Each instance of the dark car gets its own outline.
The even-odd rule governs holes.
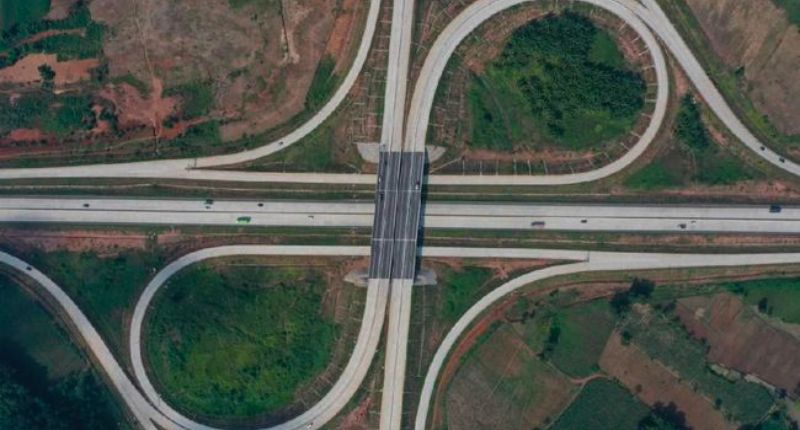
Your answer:
[[[771,213],[779,213],[782,211],[782,207],[780,205],[774,204],[769,207],[770,214]]]

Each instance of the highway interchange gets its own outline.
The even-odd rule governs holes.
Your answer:
[[[800,264],[800,253],[712,255],[608,252],[503,248],[455,248],[417,247],[419,228],[636,232],[761,233],[800,233],[800,208],[759,206],[688,206],[426,203],[422,217],[422,193],[426,183],[438,185],[558,185],[594,181],[625,169],[646,150],[663,124],[669,88],[663,45],[682,67],[700,95],[730,131],[758,156],[788,173],[800,176],[800,167],[761,144],[737,118],[655,0],[584,0],[617,15],[644,40],[659,84],[649,127],[625,155],[601,169],[566,175],[424,176],[425,140],[435,92],[448,61],[458,44],[481,24],[500,12],[527,0],[477,0],[455,17],[432,45],[406,104],[414,12],[414,0],[393,0],[392,20],[379,169],[377,175],[295,174],[248,172],[211,169],[258,159],[293,145],[321,125],[345,99],[363,68],[376,28],[381,2],[370,0],[366,26],[354,63],[334,96],[313,118],[288,135],[260,148],[235,154],[203,158],[86,166],[22,169],[0,169],[0,179],[119,178],[195,179],[232,181],[349,184],[376,184],[375,202],[315,202],[99,198],[0,198],[0,223],[192,225],[296,227],[373,227],[370,247],[323,246],[231,246],[204,249],[178,258],[155,275],[137,302],[130,328],[130,351],[135,381],[130,379],[86,316],[61,288],[34,267],[8,253],[0,253],[0,261],[32,279],[59,304],[141,426],[148,429],[211,429],[185,416],[163,401],[150,381],[141,357],[141,329],[151,299],[170,277],[180,269],[206,259],[235,255],[371,256],[370,279],[361,328],[350,360],[332,389],[304,413],[272,429],[315,429],[324,425],[346,407],[363,381],[385,332],[385,358],[380,423],[381,430],[399,429],[403,424],[403,389],[414,274],[419,256],[487,258],[538,258],[573,262],[533,272],[510,281],[483,298],[460,319],[441,344],[428,371],[413,426],[419,430],[425,429],[430,398],[439,372],[450,349],[473,320],[505,295],[536,280],[580,272],[718,266]]]

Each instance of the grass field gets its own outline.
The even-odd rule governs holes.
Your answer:
[[[28,259],[32,264],[41,270],[63,288],[88,316],[108,344],[119,356],[128,357],[125,336],[127,320],[126,316],[131,313],[140,290],[144,287],[151,273],[163,265],[163,258],[157,253],[142,251],[125,251],[116,257],[104,258],[94,253],[75,253],[62,251],[49,253],[36,252]]]
[[[572,430],[581,429],[604,430],[636,430],[640,421],[649,414],[649,407],[635,399],[626,389],[614,382],[604,379],[595,379],[586,385],[575,400],[559,418],[551,428],[555,430]]]
[[[0,0],[0,25],[0,29],[4,31],[12,27],[16,24],[23,24],[35,22],[41,20],[48,12],[50,8],[50,0]]]
[[[92,371],[86,360],[71,342],[67,334],[48,312],[35,300],[24,293],[21,287],[4,275],[0,275],[0,324],[3,328],[0,334],[0,429],[31,429],[38,428],[50,430],[89,428],[117,429],[128,428],[114,404],[111,394]]]
[[[471,146],[478,149],[507,150],[521,146],[533,147],[544,142],[566,149],[581,150],[622,135],[632,127],[644,104],[645,85],[640,75],[627,69],[625,61],[611,36],[580,15],[568,13],[563,15],[537,20],[517,30],[512,36],[500,57],[489,65],[483,74],[474,76],[467,93],[472,122]]]
[[[338,78],[334,71],[336,64],[335,59],[330,56],[326,56],[321,59],[316,71],[306,97],[306,109],[313,110],[320,108],[333,94],[337,88]]]
[[[460,271],[451,271],[440,275],[439,285],[443,290],[441,317],[445,322],[454,323],[481,295],[482,289],[492,277],[492,270],[473,266],[469,266]]]
[[[773,399],[769,392],[760,385],[740,379],[731,381],[710,371],[705,358],[705,346],[700,342],[688,336],[684,328],[666,315],[657,314],[646,323],[640,318],[629,318],[623,328],[632,334],[632,341],[640,347],[647,354],[677,372],[681,378],[693,385],[700,392],[719,403],[723,411],[731,416],[734,421],[746,424],[757,423],[773,405]]]
[[[321,314],[321,302],[325,284],[321,272],[308,268],[241,266],[216,267],[200,265],[178,274],[155,299],[145,330],[146,356],[156,380],[172,403],[181,409],[218,419],[249,418],[274,412],[292,403],[297,389],[327,367],[338,327]]]
[[[607,302],[602,299],[587,303],[567,308],[559,312],[556,317],[556,323],[560,329],[560,333],[557,345],[553,349],[550,359],[553,364],[569,376],[577,378],[589,376],[598,370],[597,363],[607,340],[616,323],[614,316],[611,312]]]
[[[800,279],[794,278],[778,278],[729,283],[723,284],[724,287],[744,297],[744,301],[751,306],[755,306],[762,312],[780,319],[788,323],[800,324]]]
[[[649,164],[626,178],[624,183],[627,188],[642,190],[655,190],[678,187],[692,184],[707,185],[730,185],[738,182],[757,178],[759,174],[744,164],[743,161],[719,146],[711,137],[703,120],[701,106],[690,96],[685,96],[681,103],[673,133],[674,147],[657,157]]]
[[[773,0],[775,3],[786,11],[790,22],[800,27],[800,0]]]

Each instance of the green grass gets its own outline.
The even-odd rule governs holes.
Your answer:
[[[35,429],[52,430],[88,428],[119,429],[128,427],[122,420],[120,412],[115,406],[111,394],[88,366],[88,361],[82,356],[71,342],[67,334],[48,312],[35,300],[23,292],[21,287],[4,275],[0,275],[0,324],[3,328],[0,334],[0,429]]]
[[[784,9],[787,13],[790,22],[797,26],[800,26],[800,0],[773,0],[778,6]]]
[[[681,186],[684,183],[683,178],[675,169],[671,169],[661,163],[655,162],[646,166],[627,177],[624,181],[624,185],[628,188],[648,191]]]
[[[50,0],[0,0],[0,29],[5,31],[17,24],[22,25],[29,23],[40,21],[48,12],[50,8]]]
[[[612,68],[623,70],[626,66],[626,60],[619,50],[616,42],[610,34],[604,31],[596,32],[589,55],[589,59],[593,62],[599,64],[603,64]]]
[[[560,329],[560,333],[557,345],[553,349],[550,359],[558,368],[571,377],[578,378],[589,376],[599,370],[597,362],[603,351],[607,339],[615,325],[616,321],[606,302],[602,300],[597,300],[589,303],[567,308],[558,313],[555,320]]]
[[[505,151],[517,146],[529,146],[544,142],[568,149],[583,150],[619,137],[631,128],[644,105],[645,83],[639,74],[626,69],[624,59],[619,52],[613,38],[586,18],[572,13],[537,20],[518,29],[512,36],[500,57],[489,65],[482,75],[473,77],[467,93],[472,121],[470,146],[477,148]]]
[[[181,107],[184,118],[193,118],[207,115],[212,108],[214,103],[214,94],[210,83],[206,82],[192,82],[179,86],[170,88],[164,92],[166,96],[178,96],[182,99]]]
[[[604,379],[595,379],[587,384],[573,402],[564,412],[551,428],[555,430],[575,430],[580,429],[603,430],[636,430],[641,419],[648,415],[650,409],[631,395],[626,389],[614,382]]]
[[[219,131],[219,122],[215,120],[211,120],[192,126],[181,136],[168,142],[168,145],[178,151],[181,155],[193,157],[209,152],[210,147],[214,147],[221,144],[221,139]]]
[[[443,288],[443,293],[441,317],[445,322],[454,323],[479,298],[482,292],[482,287],[492,278],[492,270],[479,267],[469,266],[459,271],[449,271],[441,276],[439,282],[439,288]]]
[[[723,186],[760,177],[760,173],[748,167],[741,160],[718,145],[711,137],[704,122],[701,106],[688,94],[681,102],[674,129],[675,147],[655,158],[651,163],[624,179],[624,185],[630,189],[647,191],[678,187],[691,184],[715,186]]]
[[[314,110],[320,107],[332,96],[336,89],[338,82],[338,78],[334,71],[336,64],[335,59],[329,55],[325,55],[321,60],[317,67],[311,84],[307,94],[305,103],[308,110]]]
[[[645,353],[672,369],[695,388],[699,392],[720,403],[724,412],[732,417],[734,421],[746,424],[757,423],[769,410],[773,404],[773,398],[765,388],[755,383],[748,382],[742,379],[731,381],[712,372],[707,365],[705,352],[706,348],[701,342],[691,338],[681,324],[663,315],[655,314],[647,324],[640,318],[631,318],[624,324],[624,329],[631,333],[633,343],[637,344]]]
[[[761,301],[765,306],[760,307],[761,311],[789,323],[800,324],[800,279],[794,278],[780,278],[776,279],[767,279],[727,283],[722,286],[742,296],[748,305],[758,306]]]
[[[137,89],[143,96],[147,96],[150,92],[150,88],[148,84],[142,81],[137,78],[132,74],[129,73],[124,75],[116,77],[111,79],[111,82],[117,84],[126,83]]]
[[[146,353],[155,378],[164,388],[162,392],[179,408],[204,415],[222,418],[247,418],[272,413],[293,403],[295,391],[327,366],[338,327],[322,315],[320,310],[325,281],[322,273],[309,269],[245,266],[221,268],[200,265],[179,273],[155,299],[146,327]]]
[[[127,328],[127,317],[132,310],[139,293],[153,272],[163,266],[164,260],[158,253],[143,251],[125,251],[115,257],[101,257],[95,253],[76,253],[64,251],[47,253],[36,252],[28,258],[32,265],[40,269],[64,289],[90,319],[113,351],[125,357],[127,352],[125,335]]]
[[[280,152],[273,158],[269,158],[270,164],[275,167],[271,170],[304,171],[318,172],[325,171],[329,171],[335,166],[334,156],[335,138],[332,124],[325,124],[315,130],[299,142]]]

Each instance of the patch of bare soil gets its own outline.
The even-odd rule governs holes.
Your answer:
[[[732,294],[722,293],[709,297],[704,296],[679,299],[676,311],[682,322],[694,337],[705,340],[709,346],[708,360],[747,374],[752,374],[772,385],[792,393],[800,382],[800,341],[789,334],[772,326],[758,316],[743,303],[741,299]]]
[[[215,97],[215,108],[211,115],[226,120],[220,131],[224,141],[264,131],[285,122],[305,109],[305,98],[318,64],[327,51],[339,62],[346,61],[345,51],[354,37],[357,14],[364,6],[356,0],[275,0],[250,4],[233,10],[227,0],[210,0],[201,2],[189,0],[94,0],[90,6],[94,18],[113,29],[104,46],[112,76],[132,75],[145,83],[156,77],[163,79],[166,88],[191,82],[206,82],[211,86]],[[121,9],[131,13],[120,14]]]
[[[723,430],[738,428],[733,423],[727,422],[721,413],[714,406],[713,402],[697,393],[688,385],[684,383],[667,368],[660,363],[652,359],[633,345],[623,345],[620,334],[615,331],[610,337],[600,358],[599,363],[600,368],[618,380],[638,397],[642,401],[651,406],[659,402],[665,404],[672,402],[685,414],[688,424],[694,429]]]
[[[57,55],[53,54],[32,54],[23,58],[13,65],[0,70],[0,83],[22,85],[37,83],[42,81],[38,68],[43,65],[49,65],[55,73],[54,83],[57,88],[87,80],[91,78],[91,70],[101,65],[97,59],[70,60],[61,62],[57,60]]]
[[[71,9],[77,2],[79,0],[51,0],[51,4],[50,9],[48,13],[45,17],[45,19],[50,20],[58,20],[66,18],[68,16]]]
[[[68,35],[70,34],[85,37],[85,29],[81,28],[77,29],[56,29],[48,30],[41,32],[29,37],[24,39],[17,43],[17,45],[23,45],[36,42],[52,36],[59,35]]]
[[[112,84],[104,88],[99,92],[99,96],[111,102],[115,105],[120,127],[125,128],[145,125],[151,127],[156,135],[160,135],[162,128],[162,121],[176,111],[179,101],[176,97],[162,97],[162,86],[160,80],[154,78],[151,92],[146,98],[134,87],[126,83],[116,85]]]
[[[79,252],[86,251],[94,251],[105,256],[112,256],[126,249],[145,249],[148,239],[147,235],[118,231],[102,231],[80,230],[59,231],[16,229],[1,229],[0,236],[4,243],[19,249],[31,249],[35,248],[46,252],[61,251]]]
[[[800,82],[797,78],[797,72],[800,68],[800,30],[789,22],[785,12],[770,0],[719,0],[715,1],[699,0],[686,0],[697,18],[713,49],[721,58],[725,64],[733,69],[742,68],[748,89],[748,95],[759,110],[765,113],[780,131],[788,135],[800,134],[800,89]]]
[[[16,129],[11,131],[8,135],[4,136],[2,140],[7,140],[13,142],[27,142],[44,140],[46,136],[41,130],[35,129]],[[0,141],[0,146],[2,146],[2,141]]]

